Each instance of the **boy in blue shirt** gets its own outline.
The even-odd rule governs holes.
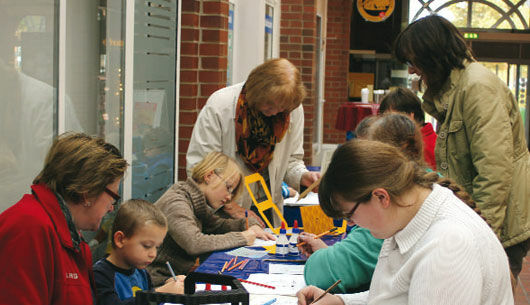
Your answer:
[[[160,210],[150,203],[143,200],[130,200],[122,204],[116,215],[112,229],[112,249],[109,256],[98,261],[94,266],[94,273],[96,285],[96,297],[98,305],[116,305],[135,304],[135,293],[139,290],[149,290],[153,289],[150,277],[145,269],[155,258],[157,254],[157,249],[162,243],[167,232],[167,220]],[[154,289],[159,292],[182,294],[184,276],[179,276],[176,281],[172,278],[168,279],[164,285]]]

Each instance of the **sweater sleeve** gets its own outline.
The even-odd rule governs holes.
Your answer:
[[[340,292],[345,293],[368,289],[376,265],[383,240],[374,238],[367,229],[357,227],[351,230],[346,239],[336,243],[328,248],[318,250],[310,256],[305,265],[304,274],[305,280],[308,285],[313,285],[325,290],[340,278],[342,280],[335,292]]]
[[[206,233],[216,234],[230,232],[235,231],[239,232],[245,230],[245,219],[243,218],[236,219],[228,218],[223,218],[215,214],[209,214],[208,220],[203,222],[203,232]],[[249,223],[250,226],[250,220]]]
[[[96,305],[135,305],[135,298],[130,298],[125,300],[121,300],[116,292],[115,288],[114,277],[115,272],[109,268],[105,268],[103,264],[96,263],[94,266],[94,276],[96,287]]]
[[[232,232],[221,234],[204,234],[198,224],[201,221],[194,215],[194,211],[188,203],[181,201],[164,205],[162,210],[168,219],[168,232],[172,239],[187,253],[193,256],[197,256],[204,253],[246,245],[246,240],[241,232]],[[209,224],[201,223],[204,226]]]
[[[303,160],[304,153],[303,146],[303,141],[304,137],[303,134],[304,122],[303,107],[301,104],[299,107],[292,111],[291,115],[292,123],[291,121],[292,130],[287,131],[289,136],[293,139],[291,153],[289,156],[281,156],[290,158],[286,174],[284,180],[287,184],[300,191],[300,182],[302,174],[308,171],[305,166]]]

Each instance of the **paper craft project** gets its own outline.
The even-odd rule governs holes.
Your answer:
[[[254,273],[249,276],[248,280],[254,282],[261,283],[275,287],[275,289],[272,289],[256,285],[246,283],[242,283],[246,290],[251,294],[272,295],[295,296],[297,291],[301,289],[306,286],[306,284],[303,275],[280,274],[276,274]]]
[[[226,254],[234,256],[252,258],[260,258],[266,255],[267,255],[267,251],[261,250],[256,250],[244,247],[240,247],[230,251],[226,252]]]

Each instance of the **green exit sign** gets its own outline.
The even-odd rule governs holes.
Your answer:
[[[464,33],[464,38],[467,39],[478,39],[479,36],[478,33]]]

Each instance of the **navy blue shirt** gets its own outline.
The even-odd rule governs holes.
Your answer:
[[[128,270],[120,268],[114,265],[105,258],[95,263],[93,268],[96,287],[96,293],[97,305],[135,305],[135,293],[139,290],[151,290],[152,286],[151,279],[147,271],[134,268]]]

